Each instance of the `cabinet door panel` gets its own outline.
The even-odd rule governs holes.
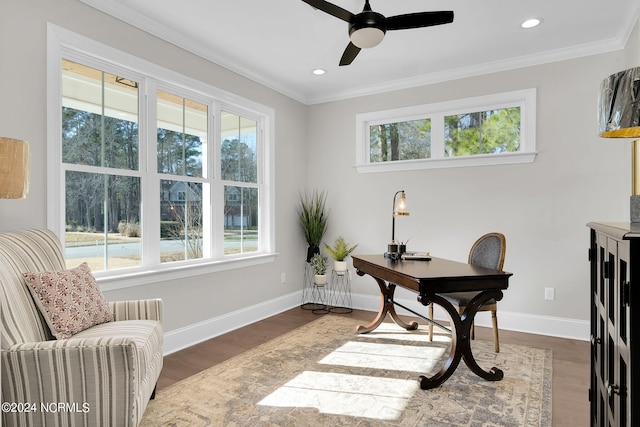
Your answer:
[[[618,268],[617,283],[618,295],[616,309],[617,307],[618,357],[618,365],[616,383],[618,386],[617,397],[619,401],[618,416],[618,425],[625,426],[630,424],[631,415],[630,382],[630,336],[631,326],[630,322],[631,318],[630,303],[630,269],[631,265],[630,260],[630,243],[627,241],[618,242]]]

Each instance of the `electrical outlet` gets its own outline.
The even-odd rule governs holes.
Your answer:
[[[285,284],[286,282],[286,273],[282,272],[284,273],[281,273],[281,284]]]
[[[554,300],[555,298],[555,292],[554,288],[550,287],[545,287],[545,292],[544,297],[545,295],[545,300]]]

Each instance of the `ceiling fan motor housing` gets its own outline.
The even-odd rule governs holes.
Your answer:
[[[385,22],[385,18],[382,14],[372,11],[364,11],[354,16],[349,25],[349,33],[351,41],[354,45],[360,48],[370,48],[379,44],[383,39],[387,29]]]

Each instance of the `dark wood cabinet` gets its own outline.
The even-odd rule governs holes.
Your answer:
[[[640,312],[634,316],[634,311],[640,302],[640,224],[591,222],[587,225],[591,230],[591,241],[589,253],[590,263],[591,315],[591,377],[589,394],[591,411],[591,426],[627,426],[640,425],[640,404],[633,392],[634,387],[638,390],[640,367],[632,365],[632,356],[637,360],[640,355],[635,349],[634,344],[640,344]]]

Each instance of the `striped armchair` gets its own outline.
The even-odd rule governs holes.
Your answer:
[[[22,273],[65,269],[61,243],[53,233],[47,230],[30,230],[0,234],[0,291],[1,349],[2,417],[2,426],[137,426],[152,395],[162,367],[162,301],[158,299],[109,303],[114,315],[114,321],[93,326],[66,339],[55,340],[23,279]]]

